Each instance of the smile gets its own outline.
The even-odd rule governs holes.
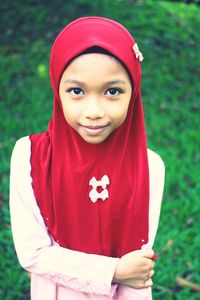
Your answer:
[[[91,126],[80,125],[86,132],[92,135],[95,135],[100,133],[104,131],[105,129],[106,128],[110,125],[108,124],[105,125]]]

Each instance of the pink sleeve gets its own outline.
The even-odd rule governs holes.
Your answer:
[[[112,295],[117,287],[112,285],[112,280],[116,265],[118,259],[97,255],[88,254],[63,248],[56,244],[49,235],[35,200],[31,184],[30,169],[30,142],[27,137],[19,140],[16,144],[13,151],[11,162],[10,189],[10,205],[11,223],[14,242],[19,261],[23,268],[31,272],[50,279],[56,284],[64,287],[68,287],[79,291],[101,295]]]
[[[137,289],[130,288],[122,285],[119,285],[118,287],[116,300],[148,300],[152,300],[152,295],[151,288]]]

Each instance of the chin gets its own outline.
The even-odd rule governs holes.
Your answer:
[[[87,138],[81,137],[85,140],[84,141],[90,144],[99,144],[103,142],[107,139],[107,137],[103,138],[95,137]]]

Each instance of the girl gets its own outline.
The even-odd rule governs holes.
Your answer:
[[[46,132],[22,138],[16,144],[13,151],[11,163],[11,175],[10,204],[12,229],[16,251],[21,265],[31,273],[31,299],[37,300],[90,299],[151,299],[151,291],[154,262],[154,252],[152,248],[157,228],[164,181],[164,166],[160,157],[154,152],[147,150],[140,87],[142,54],[129,32],[120,24],[112,20],[99,17],[85,17],[74,21],[64,28],[55,41],[52,50],[50,60],[50,76],[54,97],[54,106],[53,115]]]

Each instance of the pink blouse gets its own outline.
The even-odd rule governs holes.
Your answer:
[[[31,273],[31,300],[71,300],[75,299],[82,300],[86,299],[101,300],[107,300],[111,299],[122,300],[135,300],[139,299],[148,300],[152,299],[151,292],[151,288],[139,289],[134,289],[121,285],[113,284],[112,281],[118,259],[99,255],[88,254],[63,248],[56,243],[49,234],[39,210],[32,189],[30,171],[30,142],[29,137],[25,137],[16,142],[13,152],[11,162],[10,189],[10,209],[12,230],[15,247],[19,261],[22,267]],[[164,165],[161,159],[155,152],[148,150],[148,154],[150,174],[150,199],[149,222],[149,242],[146,247],[152,248],[158,226],[164,182]]]

